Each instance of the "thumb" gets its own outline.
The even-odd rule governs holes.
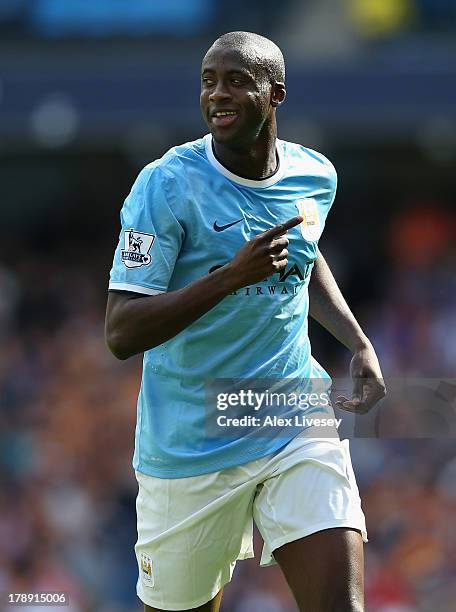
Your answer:
[[[352,395],[352,401],[358,402],[362,402],[361,401],[363,390],[363,379],[359,377],[355,377],[357,378],[354,378],[354,383]]]

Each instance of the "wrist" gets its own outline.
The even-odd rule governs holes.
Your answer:
[[[231,263],[228,263],[211,273],[217,280],[217,282],[225,295],[229,295],[239,288],[239,283],[236,281],[234,272],[231,266]]]
[[[360,333],[354,340],[351,346],[349,347],[352,353],[356,353],[366,349],[368,349],[372,347],[372,345],[370,341],[367,336],[363,333]]]

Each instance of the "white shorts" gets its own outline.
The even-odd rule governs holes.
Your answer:
[[[146,605],[166,610],[184,610],[197,607],[212,599],[231,578],[236,560],[253,557],[253,519],[264,541],[261,565],[274,565],[273,551],[280,546],[324,529],[339,527],[357,528],[367,543],[366,525],[350,457],[348,440],[328,439],[308,439],[298,436],[278,452],[243,465],[199,476],[176,479],[163,479],[136,472],[139,488],[137,504],[138,541],[135,548],[139,570],[137,594]]]

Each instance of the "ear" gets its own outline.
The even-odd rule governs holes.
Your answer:
[[[284,82],[275,82],[272,88],[271,95],[271,106],[276,107],[280,106],[284,101],[286,97],[286,90]]]

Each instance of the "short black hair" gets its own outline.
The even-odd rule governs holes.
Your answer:
[[[280,49],[274,42],[267,38],[251,32],[239,31],[235,31],[221,35],[211,46],[206,55],[212,50],[216,48],[224,48],[231,49],[238,52],[251,63],[257,66],[265,72],[272,83],[285,81],[285,64],[283,55]]]

